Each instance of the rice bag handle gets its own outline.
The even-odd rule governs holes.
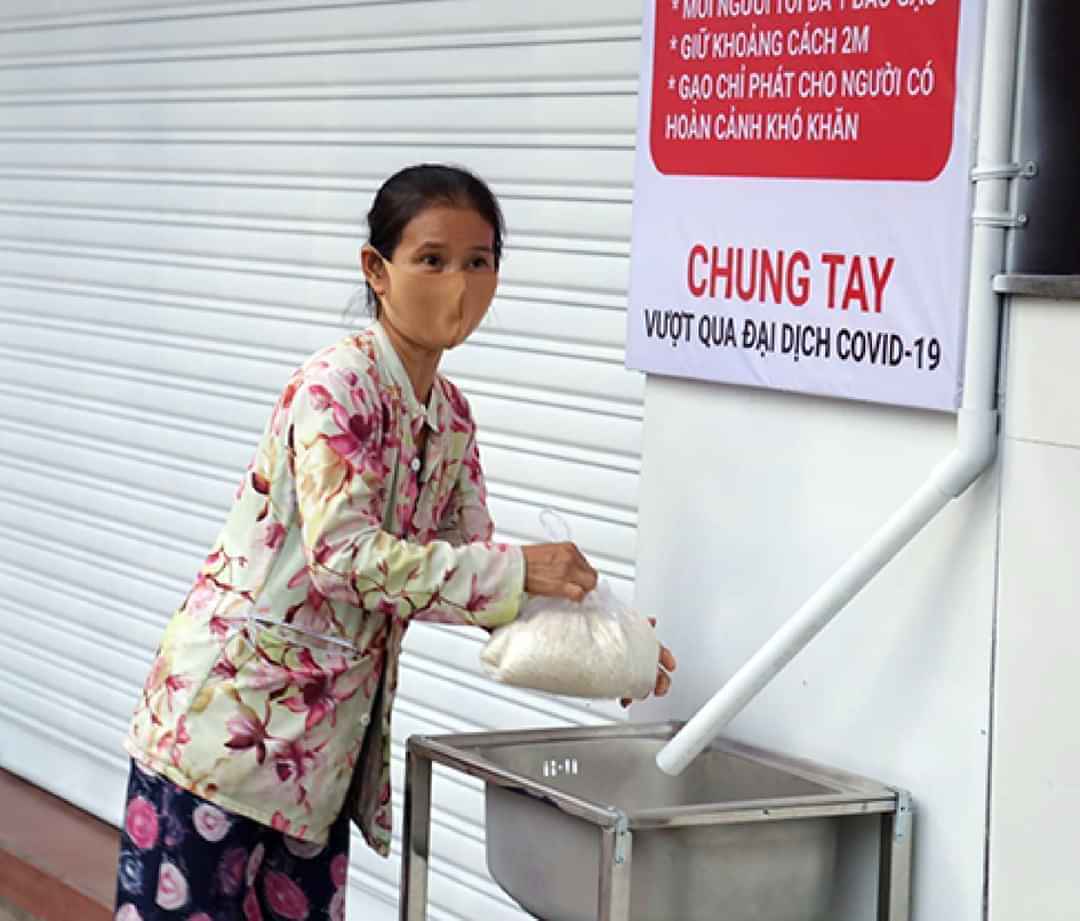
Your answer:
[[[559,543],[572,542],[571,530],[565,519],[553,509],[545,508],[539,514],[540,523],[544,533],[552,543]]]

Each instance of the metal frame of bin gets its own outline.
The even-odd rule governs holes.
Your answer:
[[[432,776],[432,765],[438,763],[500,787],[537,798],[567,814],[597,825],[601,832],[601,872],[598,889],[597,921],[629,921],[634,830],[651,828],[786,821],[806,818],[881,815],[877,921],[910,921],[913,812],[908,792],[817,765],[725,740],[716,744],[733,753],[766,760],[840,792],[829,796],[785,797],[785,805],[764,807],[761,802],[731,802],[671,809],[669,815],[636,816],[584,800],[494,764],[475,750],[488,747],[609,738],[654,737],[676,731],[682,724],[669,722],[661,725],[625,725],[411,737],[407,749],[399,918],[403,921],[427,920]]]

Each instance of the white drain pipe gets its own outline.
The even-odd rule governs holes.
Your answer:
[[[996,381],[999,349],[1000,300],[993,290],[993,277],[1005,269],[1007,231],[1013,224],[1009,214],[1011,183],[1020,170],[1011,162],[1021,0],[988,0],[978,128],[978,166],[972,175],[975,187],[963,397],[957,421],[957,442],[952,452],[933,470],[925,484],[875,533],[868,543],[850,558],[694,716],[656,756],[657,767],[669,774],[678,775],[715,737],[915,535],[953,499],[962,494],[994,461],[997,445]]]

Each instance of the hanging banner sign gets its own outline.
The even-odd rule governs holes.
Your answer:
[[[646,10],[635,181],[627,365],[642,371],[951,411],[960,401],[968,258],[977,59],[982,27],[982,4],[975,0],[656,0]]]

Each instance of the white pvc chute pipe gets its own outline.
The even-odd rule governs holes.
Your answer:
[[[680,773],[716,736],[944,506],[967,489],[994,460],[997,444],[996,383],[999,346],[1000,301],[992,289],[993,277],[1004,269],[1011,177],[1007,168],[1011,162],[1021,0],[988,0],[979,113],[977,168],[973,173],[975,185],[968,310],[962,406],[957,417],[957,444],[912,497],[826,582],[796,612],[688,722],[656,756],[658,768],[672,775]]]

